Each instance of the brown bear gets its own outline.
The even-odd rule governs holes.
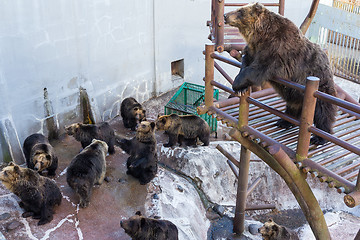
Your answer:
[[[90,144],[91,144],[92,140],[95,139],[101,140],[106,142],[108,146],[109,155],[110,154],[114,154],[115,152],[115,147],[114,149],[115,141],[115,134],[113,128],[106,122],[102,122],[95,124],[91,124],[75,123],[68,126],[65,126],[65,130],[68,135],[73,135],[76,140],[81,142],[82,147],[84,148]]]
[[[91,144],[73,158],[70,164],[67,169],[66,174],[66,179],[68,184],[76,193],[79,197],[80,201],[80,207],[83,208],[88,207],[92,193],[92,189],[95,183],[101,185],[105,177],[106,169],[106,162],[105,157],[107,153],[108,149],[106,142],[99,140],[94,139]]]
[[[155,131],[155,122],[142,121],[138,126],[136,130],[136,134],[134,138],[130,140],[118,138],[117,141],[117,145],[121,147],[124,151],[130,155],[126,162],[127,167],[127,171],[126,173],[138,179],[141,185],[144,185],[151,181],[156,175],[157,171],[157,151],[156,146],[157,144],[154,131]]]
[[[156,121],[156,126],[157,130],[164,130],[168,134],[169,138],[169,142],[166,144],[164,144],[164,147],[172,147],[178,142],[181,147],[183,140],[187,146],[196,145],[198,139],[202,142],[204,146],[208,146],[210,137],[210,128],[206,121],[198,116],[194,115],[179,115],[172,113],[174,114],[159,116]]]
[[[37,225],[42,225],[48,223],[53,219],[54,207],[61,204],[62,196],[59,187],[50,179],[42,176],[37,172],[29,168],[22,168],[11,161],[8,166],[4,167],[0,173],[0,179],[5,187],[19,197],[21,201],[19,204],[25,211],[21,216],[26,217],[32,216],[35,219],[40,219]]]
[[[121,104],[121,109],[120,109],[123,122],[125,128],[129,128],[134,131],[136,126],[141,122],[146,120],[146,110],[144,110],[141,104],[136,101],[136,99],[135,99],[131,97],[124,99]]]
[[[58,159],[55,154],[53,148],[46,137],[44,135],[36,133],[31,135],[26,138],[23,144],[23,152],[27,163],[27,167],[33,169],[41,174],[43,170],[47,170],[48,176],[54,176],[58,166]]]
[[[297,235],[294,231],[287,228],[283,226],[281,226],[277,224],[271,219],[269,219],[268,222],[264,223],[263,227],[259,228],[259,233],[261,233],[264,240],[297,240],[299,239]]]
[[[178,230],[176,226],[171,222],[167,220],[161,220],[149,218],[142,216],[140,211],[137,211],[135,215],[124,221],[120,221],[120,225],[130,237],[134,240],[178,240]]]
[[[225,14],[225,22],[232,26],[237,27],[245,39],[247,44],[243,52],[242,63],[242,67],[239,73],[236,77],[232,87],[235,92],[243,92],[250,86],[256,85],[259,86],[266,81],[270,81],[270,83],[279,94],[286,102],[286,113],[297,119],[301,116],[303,97],[303,93],[270,80],[278,77],[292,81],[305,86],[307,76],[314,76],[320,78],[319,90],[336,97],[336,92],[333,77],[328,58],[326,54],[319,45],[311,42],[305,37],[295,24],[286,18],[265,8],[262,4],[257,3],[247,5],[236,10]],[[316,127],[328,133],[332,133],[332,125],[335,120],[336,111],[336,107],[330,103],[318,99],[315,110],[314,123]],[[327,141],[318,136],[313,136],[310,143],[318,145],[323,144]],[[280,119],[277,123],[278,127],[289,128],[294,125],[284,120]]]

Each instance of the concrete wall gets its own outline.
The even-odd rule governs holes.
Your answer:
[[[11,158],[19,162],[23,161],[21,146],[27,136],[36,132],[47,134],[46,119],[52,119],[62,133],[63,125],[81,120],[79,100],[79,88],[85,88],[89,96],[94,116],[97,121],[106,120],[119,114],[121,100],[132,95],[140,102],[179,86],[185,81],[201,84],[204,73],[204,59],[202,52],[209,32],[205,22],[210,19],[210,0],[135,0],[126,2],[113,0],[83,0],[79,1],[63,0],[54,1],[38,0],[5,0],[0,2],[0,67],[0,155],[7,160]],[[285,14],[291,18],[303,18],[310,4],[289,0],[286,4],[287,9]],[[184,78],[175,78],[171,77],[171,62],[184,58]],[[44,88],[47,88],[49,115],[45,111]],[[234,68],[231,75],[236,75],[238,69]]]

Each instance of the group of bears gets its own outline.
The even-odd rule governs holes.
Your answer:
[[[327,55],[318,45],[311,42],[304,36],[294,23],[284,17],[269,10],[259,3],[253,3],[223,15],[226,23],[239,29],[248,44],[242,52],[242,67],[232,86],[233,90],[237,93],[241,93],[252,86],[259,86],[268,81],[286,102],[286,108],[285,113],[299,120],[302,111],[303,93],[297,90],[275,83],[272,79],[279,77],[304,85],[308,76],[314,76],[320,79],[319,90],[336,97],[335,84]],[[67,133],[74,136],[76,140],[80,141],[84,150],[73,159],[67,171],[67,179],[68,183],[80,197],[80,207],[86,207],[89,203],[92,186],[96,183],[101,184],[104,178],[106,165],[105,156],[107,151],[112,155],[115,151],[114,145],[118,145],[130,155],[127,161],[127,173],[139,179],[141,184],[146,184],[156,175],[157,166],[156,140],[154,136],[154,129],[163,130],[169,135],[169,140],[165,147],[170,147],[176,144],[196,145],[198,140],[202,141],[205,146],[209,144],[209,127],[204,120],[195,116],[179,116],[175,114],[159,116],[155,123],[146,121],[145,111],[135,99],[129,98],[123,101],[121,105],[121,114],[125,127],[136,131],[136,135],[132,140],[117,138],[108,123],[103,123],[92,125],[77,123],[73,124],[66,128]],[[40,218],[39,224],[43,224],[51,220],[53,206],[61,203],[61,193],[55,184],[50,180],[36,173],[47,169],[49,176],[54,176],[58,161],[50,145],[44,136],[36,134],[25,140],[24,149],[28,168],[22,168],[14,164],[5,167],[1,173],[1,180],[5,186],[20,197],[22,201],[20,205],[27,211],[22,215]],[[168,222],[162,222],[150,223],[156,219],[148,220],[139,213],[120,224],[126,232],[135,239],[169,239],[177,231],[176,226]],[[332,133],[332,125],[335,120],[336,107],[318,98],[315,109],[314,124],[318,128],[328,133]],[[261,230],[263,235],[267,239],[284,239],[279,235],[286,234],[271,222]],[[310,143],[318,145],[327,142],[323,137],[313,136]],[[280,119],[276,125],[283,128],[291,128],[293,124],[284,120]],[[84,164],[85,160],[93,162],[91,166]],[[161,237],[157,238],[150,234],[151,231]],[[149,224],[155,226],[156,230],[150,230]],[[148,233],[138,233],[145,228]]]
[[[116,135],[113,128],[106,121],[95,124],[89,124],[75,123],[65,127],[65,132],[80,142],[83,150],[73,158],[66,170],[66,181],[79,198],[79,207],[84,208],[89,205],[94,184],[103,184],[106,172],[106,154],[115,154],[115,145],[120,146],[129,156],[126,163],[127,173],[138,179],[141,185],[149,183],[156,175],[158,158],[157,153],[157,143],[155,135],[155,129],[165,131],[169,137],[169,142],[163,146],[168,147],[184,143],[188,146],[194,146],[198,144],[198,140],[202,141],[205,146],[209,145],[210,129],[206,121],[196,115],[188,115],[180,116],[175,114],[160,116],[154,123],[146,120],[146,112],[136,100],[130,97],[123,100],[121,107],[121,111],[124,127],[135,130],[135,137],[128,139]],[[0,172],[0,179],[4,185],[21,199],[20,205],[25,211],[21,216],[26,217],[31,216],[36,219],[40,219],[37,225],[42,225],[51,221],[53,217],[54,207],[61,204],[62,195],[55,182],[47,178],[55,176],[58,165],[58,160],[50,143],[44,135],[36,133],[26,137],[23,146],[23,150],[26,161],[27,169],[19,166],[12,162]],[[158,239],[177,239],[178,233],[176,226],[169,221],[146,218],[139,211],[132,217],[120,223],[125,232],[135,239]],[[47,171],[47,177],[41,176]]]

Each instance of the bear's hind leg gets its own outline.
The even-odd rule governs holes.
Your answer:
[[[174,134],[170,134],[170,133],[168,134],[169,138],[169,142],[166,144],[164,144],[164,147],[171,147],[175,145],[178,141],[178,135]]]
[[[79,196],[80,200],[79,205],[81,208],[85,208],[89,205],[91,192],[91,187],[85,186],[88,184],[81,186],[80,185],[78,189],[77,188],[77,192]],[[91,185],[90,183],[89,185]]]
[[[331,134],[332,132],[332,126],[335,120],[336,110],[336,106],[332,105],[331,103],[327,103],[320,100],[317,101],[314,118],[314,123],[316,127],[326,132]],[[326,143],[328,141],[323,138],[316,135],[315,135],[310,139],[310,144],[318,145],[322,145]]]
[[[48,206],[45,205],[47,204],[43,204],[42,208],[41,206],[41,211],[40,215],[41,215],[40,219],[38,223],[38,225],[43,225],[49,222],[53,219],[53,214],[52,209]]]
[[[290,103],[289,105],[288,103],[286,106],[285,114],[289,115],[294,118],[297,119],[300,117],[301,113],[301,108],[299,109],[291,107]],[[283,119],[279,119],[276,123],[275,125],[281,128],[287,129],[291,128],[295,126],[294,124],[287,121]]]

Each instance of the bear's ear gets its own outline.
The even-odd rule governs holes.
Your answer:
[[[51,155],[47,154],[46,157],[47,160],[51,160]]]
[[[142,216],[141,211],[138,211],[134,214],[137,215],[141,216],[141,214]]]
[[[155,126],[155,122],[151,122],[150,125],[152,130],[154,130]]]
[[[11,162],[7,165],[10,166],[15,166],[14,162]]]
[[[14,165],[14,169],[13,167],[14,171],[14,172],[19,173],[20,173],[20,169],[18,165]]]
[[[159,113],[157,117],[159,119],[161,116]]]
[[[253,9],[254,9],[256,13],[260,13],[261,12],[263,8],[262,5],[257,2],[253,5]]]
[[[277,232],[279,229],[277,225],[273,225],[272,228],[273,231]]]
[[[144,108],[142,111],[145,115],[146,111]]]

